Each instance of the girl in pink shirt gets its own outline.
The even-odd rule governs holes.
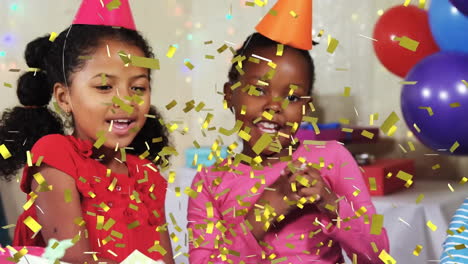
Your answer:
[[[303,107],[308,105],[315,75],[313,60],[308,51],[285,45],[282,55],[278,55],[278,43],[256,32],[249,37],[235,55],[229,75],[229,82],[224,85],[225,100],[236,116],[238,131],[243,140],[243,150],[233,158],[227,159],[199,172],[193,181],[188,209],[190,256],[190,263],[310,263],[331,264],[343,262],[342,248],[357,263],[382,263],[378,255],[388,252],[388,240],[384,228],[370,229],[376,212],[359,169],[349,152],[335,140],[321,145],[305,145],[293,139],[296,130],[303,118]]]

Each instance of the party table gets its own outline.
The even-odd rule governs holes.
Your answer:
[[[461,185],[456,182],[438,181],[420,181],[416,180],[413,187],[400,192],[384,196],[376,197],[372,197],[373,201],[378,213],[384,215],[384,226],[387,231],[390,242],[390,253],[395,260],[399,263],[425,264],[430,263],[437,263],[442,251],[442,244],[445,239],[448,226],[452,217],[456,210],[468,195],[468,184]],[[412,255],[417,245],[421,245],[422,249],[418,256]],[[448,183],[453,187],[453,192],[449,189]],[[423,199],[417,203],[421,198],[420,194],[425,195]],[[429,225],[427,221],[431,221]]]

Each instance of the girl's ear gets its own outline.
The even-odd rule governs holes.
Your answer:
[[[72,103],[71,105],[69,90],[64,84],[60,83],[55,83],[53,89],[53,91],[54,97],[60,108],[66,113],[71,113],[72,109]]]
[[[226,100],[228,108],[232,108],[232,96],[233,92],[231,88],[231,84],[228,82],[227,81],[224,85],[224,90],[223,88],[224,96],[224,100]]]

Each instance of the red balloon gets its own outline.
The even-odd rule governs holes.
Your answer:
[[[413,66],[414,66],[422,59],[430,55],[439,51],[439,49],[432,36],[429,24],[427,12],[413,5],[406,6],[396,6],[388,10],[380,17],[375,26],[373,36],[377,41],[373,42],[375,52],[381,63],[391,72],[399,76],[404,78]],[[404,47],[400,46],[400,41],[392,39],[395,37],[404,37],[404,36],[420,43],[415,52]]]

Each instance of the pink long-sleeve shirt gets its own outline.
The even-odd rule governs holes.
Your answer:
[[[247,210],[253,210],[254,206],[264,189],[274,183],[283,169],[287,166],[287,162],[279,162],[262,170],[254,170],[249,166],[241,163],[237,166],[230,165],[231,170],[217,171],[213,166],[198,173],[193,180],[188,209],[188,224],[190,240],[190,263],[305,263],[334,264],[343,262],[342,248],[350,258],[356,257],[359,264],[383,263],[378,257],[382,250],[390,251],[386,231],[382,228],[379,235],[371,234],[372,217],[376,212],[361,173],[353,158],[345,148],[335,141],[329,141],[325,146],[301,145],[293,154],[293,159],[304,158],[309,162],[321,165],[321,175],[338,197],[342,198],[338,205],[339,224],[317,210],[308,211],[289,219],[281,221],[283,227],[270,229],[264,238],[264,242],[259,243],[250,231],[245,221]]]

